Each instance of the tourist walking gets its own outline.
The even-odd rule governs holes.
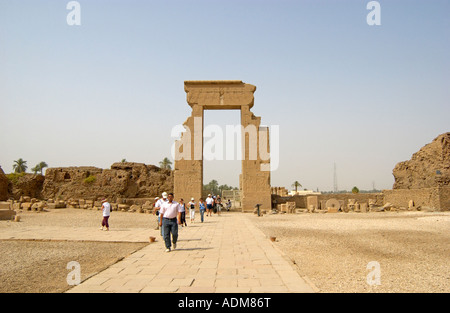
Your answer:
[[[190,216],[190,222],[193,223],[194,223],[195,219],[195,202],[194,198],[191,198],[191,200],[188,204]]]
[[[171,241],[173,244],[173,248],[176,249],[176,245],[178,237],[178,224],[181,224],[181,209],[180,204],[173,200],[173,193],[169,193],[167,202],[162,203],[160,210],[160,215],[161,217],[159,226],[164,228],[164,240],[166,248],[166,252],[171,252]]]
[[[217,213],[220,217],[221,208],[222,210],[222,205],[220,196],[217,196],[215,200],[216,209],[217,211]]]
[[[104,230],[104,227],[106,227],[106,231],[109,231],[109,225],[108,221],[110,216],[111,208],[111,206],[109,202],[105,199],[103,199],[102,202],[102,216],[103,214],[102,225],[101,230]]]
[[[159,207],[156,206],[157,202],[158,204],[159,197],[155,197],[154,199],[153,208],[153,215],[156,215],[157,217],[157,225],[155,229],[155,230],[159,230]]]
[[[181,208],[181,224],[182,228],[184,223],[185,226],[187,226],[186,219],[186,209],[185,207],[184,200],[185,199],[181,198],[179,203]]]
[[[214,200],[211,196],[211,194],[208,194],[208,197],[206,199],[206,208],[207,216],[211,216],[211,212],[213,208]]]
[[[168,196],[167,192],[163,192],[162,195],[162,199],[158,199],[158,200],[155,205],[155,210],[153,211],[157,212],[158,218],[158,225],[161,225],[161,220],[160,209],[162,204],[168,201],[167,196],[168,198]],[[161,236],[164,238],[164,229],[161,227],[159,227]]]
[[[205,203],[203,199],[204,198],[200,198],[199,203],[199,208],[201,220],[202,224],[204,221],[204,215],[206,208]]]

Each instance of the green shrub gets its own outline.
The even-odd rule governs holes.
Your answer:
[[[26,175],[26,173],[24,172],[20,173],[11,173],[6,175],[6,176],[10,182],[11,181],[13,184],[17,184],[17,183],[20,177],[22,177]]]
[[[88,176],[88,177],[84,179],[84,183],[89,184],[94,183],[96,181],[96,177],[93,175],[92,175]]]

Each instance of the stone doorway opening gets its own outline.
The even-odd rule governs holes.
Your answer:
[[[222,201],[229,193],[223,193],[226,191],[231,191],[233,195],[237,192],[239,195],[239,178],[242,172],[242,158],[240,120],[240,110],[204,110],[204,128],[203,137],[204,147],[203,170],[203,185],[206,187],[203,190],[203,200],[210,193],[221,195]],[[211,190],[211,186],[207,187],[209,185],[213,185],[212,180],[218,181],[216,190]],[[241,208],[240,201],[232,202],[233,208]],[[233,187],[238,189],[236,190],[226,187]],[[214,144],[221,145],[217,148]]]

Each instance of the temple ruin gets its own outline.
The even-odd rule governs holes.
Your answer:
[[[271,203],[269,141],[269,128],[261,126],[261,118],[254,115],[250,110],[254,104],[254,94],[256,87],[238,80],[222,81],[184,81],[184,88],[187,95],[187,101],[192,110],[192,112],[183,125],[186,130],[175,143],[174,182],[174,192],[177,198],[189,199],[193,196],[196,200],[202,197],[203,181],[203,144],[204,110],[240,110],[242,130],[241,134],[242,146],[242,170],[239,179],[243,212],[252,212],[257,204],[262,204],[261,208],[271,209]]]

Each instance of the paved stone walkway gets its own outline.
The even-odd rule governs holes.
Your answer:
[[[314,292],[312,287],[302,279],[280,250],[252,223],[245,213],[224,213],[220,216],[212,215],[203,223],[199,222],[179,229],[179,238],[176,249],[166,254],[162,238],[157,230],[141,229],[112,229],[108,232],[88,227],[68,228],[48,227],[44,228],[32,227],[11,230],[0,233],[0,239],[93,240],[104,241],[128,241],[149,242],[149,236],[156,236],[156,242],[152,243],[70,289],[68,292],[127,292],[158,293],[175,292],[218,293],[222,292],[247,293],[279,292],[283,293],[300,292]]]

